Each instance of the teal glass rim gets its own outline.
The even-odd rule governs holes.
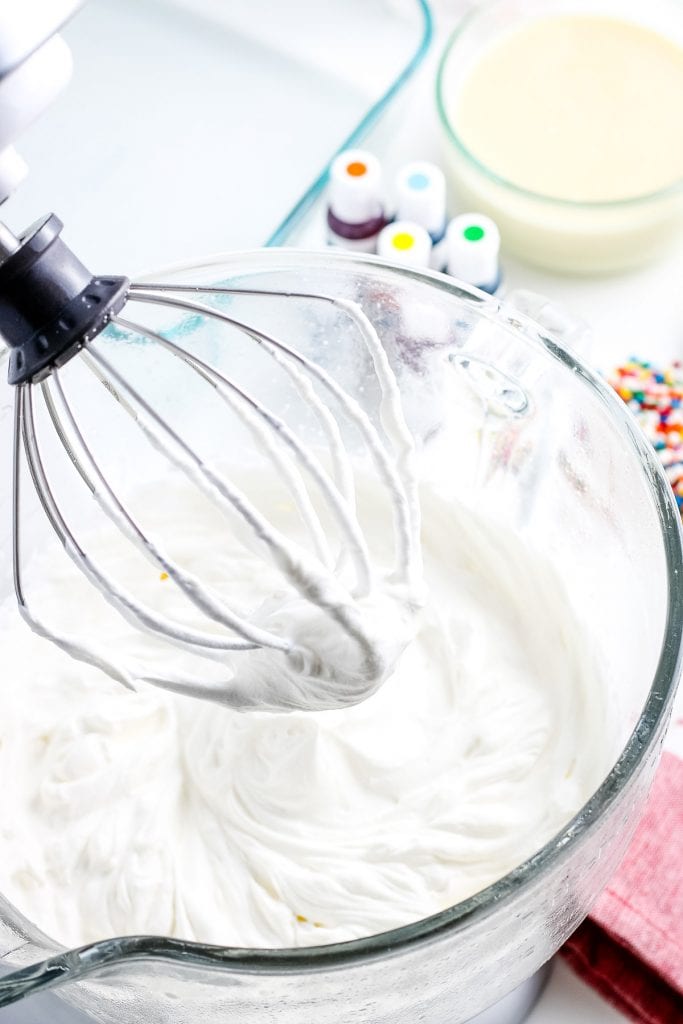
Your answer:
[[[464,16],[447,41],[438,63],[435,90],[436,107],[442,129],[448,141],[471,168],[494,184],[517,196],[534,202],[576,211],[584,210],[595,213],[626,210],[656,202],[683,196],[683,178],[669,185],[651,192],[614,200],[581,201],[568,199],[537,192],[521,186],[498,174],[477,158],[458,135],[446,108],[444,93],[446,74],[453,50],[460,41],[483,16],[496,6],[499,0],[494,0],[482,6],[475,7]],[[675,5],[683,15],[683,0],[674,0]]]
[[[0,1008],[36,993],[88,978],[115,965],[161,962],[189,968],[221,969],[244,975],[307,974],[388,957],[471,926],[495,912],[501,904],[522,895],[527,887],[563,862],[589,838],[605,813],[629,787],[664,735],[683,663],[683,529],[673,493],[655,452],[620,399],[604,381],[525,316],[515,310],[506,311],[505,303],[439,275],[398,267],[374,257],[331,252],[309,254],[298,250],[279,249],[259,254],[273,268],[292,268],[314,259],[361,271],[373,266],[389,269],[395,274],[418,281],[429,280],[430,286],[476,305],[480,316],[498,324],[506,323],[532,345],[540,347],[584,385],[608,413],[625,446],[642,463],[645,482],[658,518],[667,572],[667,610],[663,641],[653,681],[637,724],[616,763],[599,788],[562,831],[518,867],[473,896],[434,915],[381,934],[330,945],[278,950],[223,947],[156,936],[127,936],[108,939],[68,951],[57,945],[16,912],[11,911],[17,929],[32,943],[54,951],[53,956],[0,977]],[[258,255],[253,252],[230,255],[220,262],[234,265],[236,273]],[[21,942],[4,956],[16,954],[26,942]]]

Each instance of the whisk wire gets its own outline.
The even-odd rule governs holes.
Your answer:
[[[378,661],[377,651],[361,624],[348,594],[329,572],[323,572],[301,548],[295,552],[278,530],[274,529],[242,492],[211,466],[203,462],[197,454],[170,425],[104,357],[92,347],[81,354],[83,360],[129,396],[139,408],[137,423],[145,435],[156,448],[203,490],[224,511],[234,508],[252,528],[256,536],[265,542],[277,566],[296,591],[323,610],[355,641],[365,657],[369,672],[374,672]],[[299,652],[300,658],[305,658],[304,652]],[[293,644],[288,651],[294,653]],[[174,452],[175,446],[181,454]]]
[[[131,673],[111,662],[107,655],[98,651],[94,646],[85,644],[78,640],[49,628],[32,610],[26,598],[22,577],[21,559],[21,518],[20,514],[21,494],[21,462],[25,391],[29,385],[20,385],[16,388],[14,404],[13,461],[12,477],[13,483],[12,534],[13,576],[15,594],[20,615],[32,631],[74,659],[88,665],[97,668],[128,689],[134,691],[135,687]]]
[[[258,539],[263,541],[281,572],[303,596],[324,600],[330,573],[323,574],[302,549],[294,550],[279,530],[275,529],[243,492],[212,466],[202,460],[178,433],[114,367],[102,354],[92,348],[83,352],[81,357],[88,366],[94,368],[98,377],[104,376],[115,383],[138,406],[137,423],[154,448],[198,485],[218,507],[229,514],[233,509],[249,525]],[[307,573],[302,572],[305,561]]]
[[[51,526],[69,556],[79,569],[127,621],[140,628],[155,634],[161,634],[169,641],[205,657],[222,657],[225,651],[234,649],[233,641],[180,626],[139,602],[126,591],[119,587],[113,577],[101,569],[80,545],[64,518],[46,474],[36,437],[32,395],[30,388],[25,395],[25,406],[22,424],[25,455],[36,493]]]
[[[399,443],[399,470],[394,466],[370,418],[358,402],[345,392],[323,368],[278,338],[204,304],[157,294],[142,290],[142,286],[131,286],[130,300],[168,306],[200,314],[241,330],[267,351],[277,350],[296,362],[333,394],[351,421],[361,433],[381,479],[391,497],[397,541],[396,575],[412,579],[419,564],[419,520],[417,510],[419,505],[410,476],[406,471],[414,443],[400,411],[400,399],[394,377],[385,354],[383,359],[375,353],[376,346],[383,349],[374,329],[362,312],[354,310],[354,314],[363,325],[362,337],[366,344],[372,339],[369,345],[382,390],[385,426],[389,429],[389,441]],[[338,299],[333,301],[346,311],[351,304]],[[298,293],[287,294],[298,297]]]
[[[288,446],[317,484],[345,537],[357,574],[356,596],[363,596],[369,592],[371,583],[370,555],[353,507],[350,507],[323,468],[320,462],[289,428],[286,423],[223,374],[186,350],[158,333],[120,318],[114,318],[117,324],[151,339],[185,362],[196,372],[215,387],[218,393],[242,418],[248,425],[253,427],[258,444],[265,446],[274,459],[278,468],[288,475],[283,461],[271,447],[271,437],[276,437]],[[300,511],[303,518],[314,534],[322,530],[304,485],[302,494],[295,481],[292,486],[296,501],[304,501]],[[233,397],[242,403],[267,425],[267,429],[252,420],[245,409],[236,407]],[[323,563],[329,565],[329,555],[322,559]]]
[[[389,387],[383,387],[380,418],[398,445],[399,470],[410,502],[414,530],[419,531],[420,519],[419,499],[412,469],[414,453],[414,439],[405,419],[399,393],[394,381],[387,354],[369,318],[358,304],[351,300],[315,292],[295,290],[280,291],[232,286],[221,286],[189,285],[161,283],[130,283],[128,297],[133,298],[137,292],[174,293],[186,293],[283,299],[294,299],[330,305],[347,316],[354,323],[371,355],[380,382],[391,382]]]
[[[197,577],[184,570],[159,547],[142,529],[127,507],[122,503],[102,472],[78,425],[60,380],[59,371],[54,371],[49,381],[41,384],[48,410],[56,431],[65,448],[70,451],[72,461],[101,508],[115,526],[124,532],[151,562],[168,576],[202,612],[222,625],[237,632],[241,638],[226,642],[225,649],[234,650],[254,649],[258,645],[283,650],[290,648],[287,641],[253,625],[245,618],[236,614],[222,601],[201,584]],[[50,390],[51,381],[58,394],[63,411],[90,471],[89,475],[69,443]]]

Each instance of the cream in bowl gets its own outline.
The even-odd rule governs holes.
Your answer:
[[[631,16],[628,5],[620,5],[621,15],[600,4],[589,9],[550,2],[521,5],[501,0],[467,19],[448,45],[439,73],[437,99],[448,142],[449,169],[461,203],[483,210],[499,222],[505,247],[531,262],[568,272],[615,270],[640,263],[658,254],[678,231],[683,200],[683,137],[678,129],[683,111],[683,52],[680,4],[658,3]]]

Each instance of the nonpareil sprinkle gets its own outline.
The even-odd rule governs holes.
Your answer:
[[[664,369],[657,368],[649,362],[631,358],[627,363],[615,369],[609,379],[611,385],[630,409],[644,433],[657,451],[673,489],[678,506],[683,515],[683,363],[676,361]]]

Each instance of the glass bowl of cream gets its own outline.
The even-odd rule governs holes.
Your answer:
[[[436,96],[450,178],[460,207],[487,212],[499,224],[505,249],[527,262],[567,273],[589,274],[624,270],[657,258],[679,236],[683,222],[683,143],[676,129],[683,106],[683,13],[679,0],[658,0],[644,5],[635,0],[568,0],[493,0],[465,17],[446,46],[437,75]]]
[[[9,485],[0,492],[0,631],[4,664],[0,766],[6,789],[0,831],[0,1006],[24,1000],[46,1019],[110,1022],[262,1021],[378,1024],[415,1021],[462,1024],[505,997],[542,967],[579,923],[619,863],[637,823],[656,767],[680,669],[683,614],[681,529],[675,502],[653,452],[616,396],[546,329],[505,300],[490,298],[444,277],[393,267],[371,257],[275,250],[221,257],[154,276],[167,280],[332,295],[357,303],[374,324],[399,382],[404,410],[417,446],[427,598],[416,639],[383,689],[358,707],[335,712],[239,713],[156,691],[132,693],[63,658],[17,625],[12,590]],[[353,322],[326,303],[230,297],[231,313],[315,356],[372,417],[377,414],[377,391]],[[163,326],[215,366],[241,373],[311,440],[317,425],[275,382],[243,337],[222,344],[210,324],[180,316]],[[29,504],[24,532],[37,556],[26,567],[26,590],[50,618],[80,608],[92,633],[107,625],[96,595],[84,603]],[[173,396],[177,429],[192,431],[199,406],[192,386],[180,395],[162,373],[150,374],[146,348],[112,329],[97,341],[132,374],[146,375],[155,402]],[[181,488],[151,473],[140,512],[197,522]],[[287,504],[236,435],[210,437],[215,453],[272,488],[271,516],[288,516]],[[357,503],[380,561],[387,532],[386,517],[360,474]],[[234,559],[227,533],[228,565],[244,596],[272,583],[267,571]],[[0,414],[9,437],[13,394],[2,388]],[[181,537],[192,558],[202,534],[189,528]],[[119,438],[90,437],[109,459]],[[11,451],[0,452],[2,479],[9,482]],[[144,585],[166,587],[158,575]]]

